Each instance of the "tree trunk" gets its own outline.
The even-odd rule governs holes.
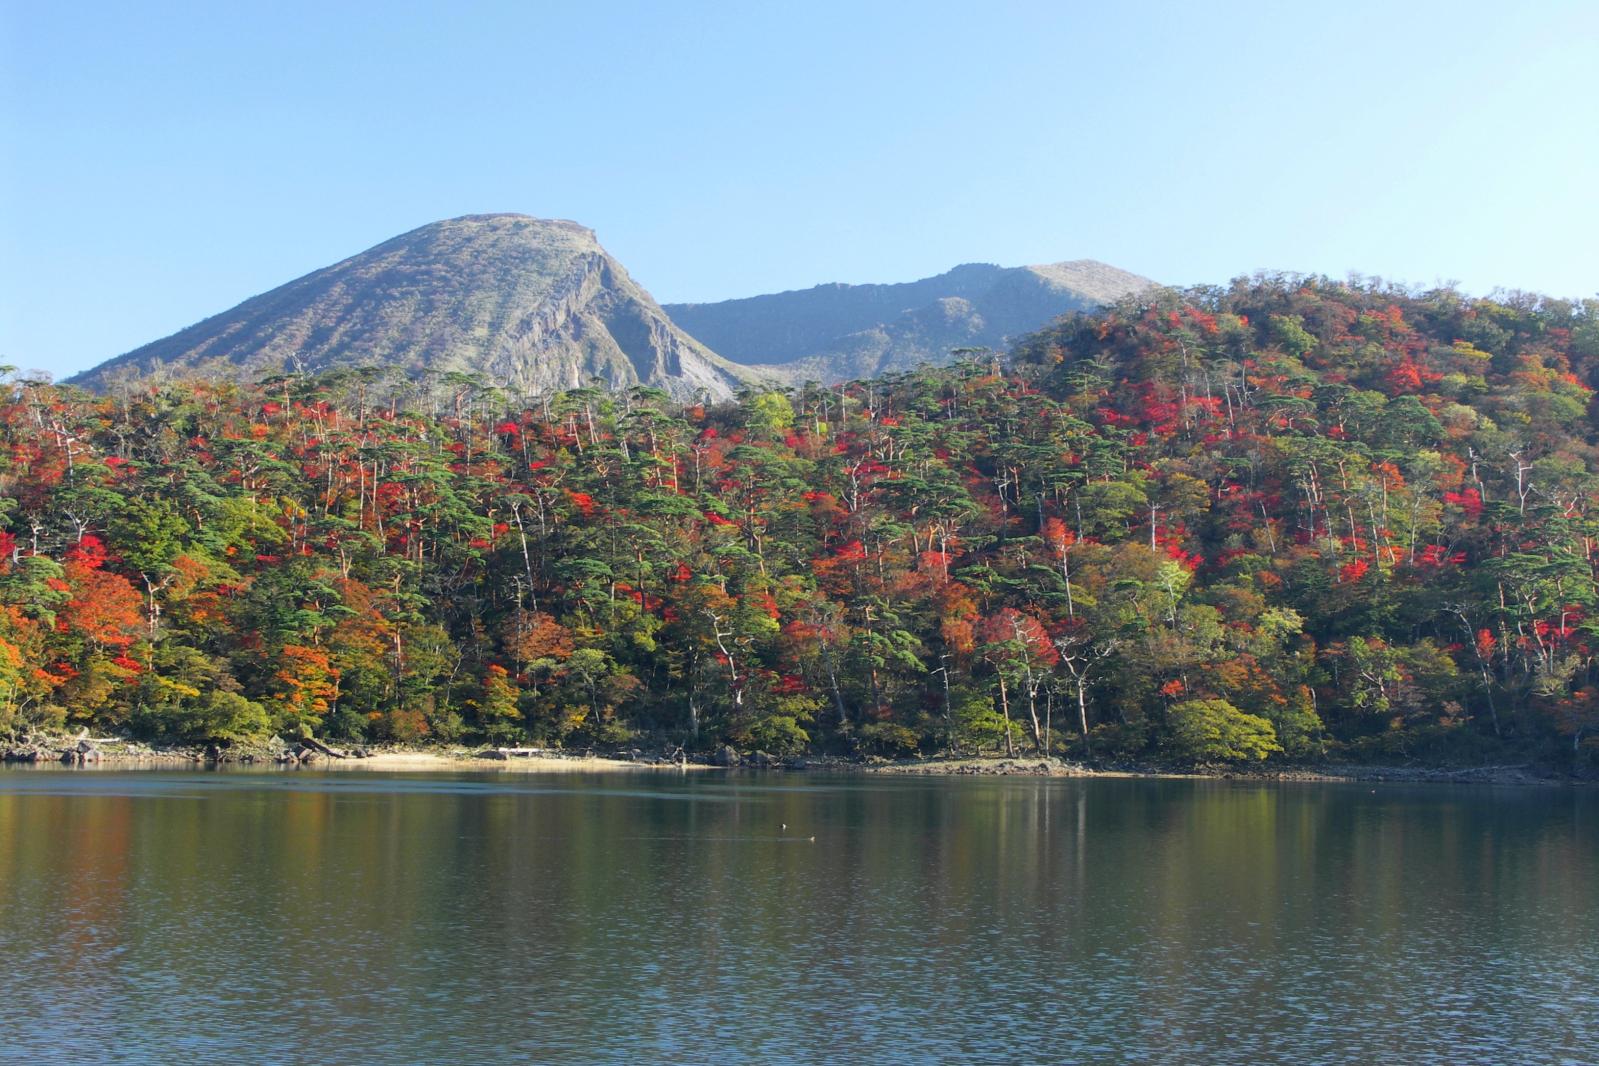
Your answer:
[[[1091,755],[1091,745],[1088,732],[1086,717],[1086,705],[1085,686],[1082,680],[1078,678],[1077,685],[1077,699],[1078,703],[1080,731],[1084,742],[1085,752]]]
[[[1041,756],[1047,754],[1045,747],[1041,725],[1036,708],[1036,688],[1029,683],[1028,690],[1028,705],[1031,731],[1036,749]]]
[[[1011,727],[1011,718],[1009,713],[1008,694],[1006,683],[1002,673],[997,673],[1001,698],[1002,712],[1005,726],[1004,737],[1007,757],[1014,757],[1014,748]]]

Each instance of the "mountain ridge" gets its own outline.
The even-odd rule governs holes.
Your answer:
[[[1155,286],[1152,280],[1094,260],[1073,260],[1050,264],[1006,268],[990,263],[964,263],[940,274],[904,283],[850,285],[834,282],[797,290],[707,303],[667,303],[662,308],[684,329],[727,358],[794,382],[812,378],[829,382],[907,368],[924,362],[947,363],[953,349],[973,346],[1000,349],[1067,312],[1088,309]]]

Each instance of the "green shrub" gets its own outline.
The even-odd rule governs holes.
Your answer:
[[[1168,711],[1168,747],[1175,758],[1191,762],[1233,762],[1265,759],[1269,754],[1282,752],[1274,728],[1268,719],[1245,713],[1223,699],[1200,699],[1179,703]]]

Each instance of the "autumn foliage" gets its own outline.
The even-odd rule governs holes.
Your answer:
[[[735,746],[777,753],[1037,749],[1097,758],[1429,758],[1470,762],[1514,756],[1591,768],[1596,758],[1596,599],[1599,313],[1594,305],[1282,277],[1148,297],[1066,320],[1022,343],[1003,374],[986,358],[870,381],[684,408],[647,389],[523,398],[464,374],[410,382],[371,368],[237,386],[203,382],[127,383],[102,396],[22,378],[0,388],[0,730],[79,722],[185,739],[308,731],[332,737]]]

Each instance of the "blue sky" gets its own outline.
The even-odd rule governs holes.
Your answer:
[[[1456,281],[1473,293],[1506,286],[1582,298],[1599,290],[1599,3],[941,3],[671,4],[53,3],[0,0],[0,360],[68,375],[427,221],[474,212],[511,211],[583,221],[659,300],[710,300],[832,281],[905,281],[969,261],[1024,263],[1093,257],[1172,283],[1217,282],[1261,268],[1376,275],[1409,282]]]

